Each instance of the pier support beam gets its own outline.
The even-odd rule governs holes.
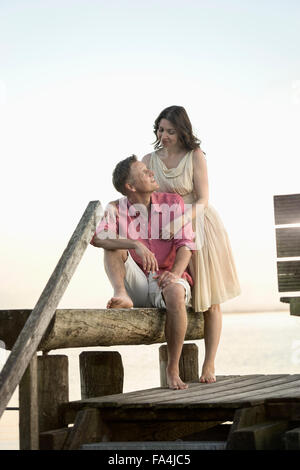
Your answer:
[[[39,413],[39,430],[42,432],[59,428],[64,424],[59,410],[60,404],[69,402],[68,360],[68,356],[64,355],[47,355],[38,356],[38,391]]]
[[[113,394],[123,393],[123,388],[124,370],[120,353],[115,351],[87,351],[81,353],[79,357],[80,367],[81,393],[82,399]]]
[[[187,343],[183,345],[182,352],[179,363],[179,374],[181,379],[185,382],[198,382],[199,380],[198,350],[197,344],[193,343]],[[161,387],[167,387],[166,369],[168,361],[168,356],[167,345],[162,345],[159,349],[160,378]]]
[[[31,360],[19,384],[19,432],[20,450],[39,450],[39,437],[38,402],[38,389],[37,366],[37,355],[35,354]]]

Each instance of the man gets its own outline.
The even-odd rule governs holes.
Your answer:
[[[156,192],[158,187],[153,174],[144,163],[137,160],[136,156],[133,155],[118,163],[113,173],[113,183],[116,189],[126,197],[109,204],[111,210],[101,221],[91,242],[94,246],[104,248],[104,259],[105,269],[114,291],[113,297],[108,301],[107,308],[157,307],[166,309],[165,335],[168,349],[167,382],[170,389],[186,389],[187,385],[179,378],[179,362],[187,326],[186,305],[190,302],[192,280],[187,270],[194,245],[192,241],[193,234],[191,224],[186,224],[180,237],[176,235],[168,239],[162,238],[166,213],[170,218],[170,224],[184,213],[184,204],[180,195]],[[113,212],[113,217],[106,217]]]

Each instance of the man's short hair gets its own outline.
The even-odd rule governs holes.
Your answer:
[[[113,172],[113,176],[112,178],[113,184],[116,190],[126,196],[126,192],[125,185],[129,180],[131,166],[136,160],[137,162],[137,158],[135,155],[131,155],[131,156],[119,162],[116,166]]]

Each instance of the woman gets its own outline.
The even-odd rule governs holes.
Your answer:
[[[200,382],[212,383],[216,381],[215,372],[215,358],[220,338],[222,323],[222,317],[220,303],[237,296],[241,292],[230,244],[226,230],[217,212],[209,203],[209,196],[206,158],[200,147],[200,141],[193,135],[191,122],[184,108],[180,106],[172,106],[163,110],[155,120],[154,131],[156,138],[154,145],[155,151],[144,156],[142,161],[153,171],[161,192],[175,192],[181,195],[189,209],[187,216],[192,219],[197,241],[197,249],[194,253],[189,267],[194,280],[193,297],[193,307],[195,311],[204,313],[204,329],[205,355]],[[171,227],[171,234],[179,228]]]

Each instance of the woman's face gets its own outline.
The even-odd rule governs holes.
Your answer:
[[[162,118],[159,124],[159,126],[157,132],[157,137],[163,147],[172,147],[177,145],[178,143],[178,135],[176,130],[174,126],[171,122],[166,119]]]

